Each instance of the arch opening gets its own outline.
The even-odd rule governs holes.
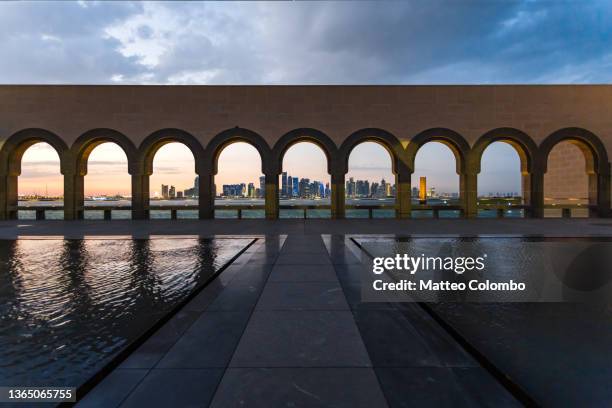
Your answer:
[[[228,143],[221,147],[215,159],[214,166],[216,172],[214,176],[215,218],[265,218],[264,208],[265,200],[265,178],[262,172],[262,158],[256,147],[246,141],[236,140]]]
[[[345,197],[346,209],[345,214],[346,218],[368,218],[370,215],[375,218],[395,218],[396,192],[396,176],[393,171],[393,155],[384,144],[376,141],[364,141],[355,146],[350,152],[348,158],[348,172],[345,177]],[[361,207],[373,207],[380,206],[384,208],[358,208]]]
[[[477,184],[478,216],[484,218],[494,218],[498,216],[498,211],[502,211],[504,217],[518,218],[525,217],[525,211],[521,209],[514,209],[509,206],[527,204],[529,197],[529,173],[527,169],[526,157],[521,147],[511,140],[500,139],[487,145],[480,159],[480,170]]]
[[[424,218],[433,217],[435,213],[430,206],[441,206],[450,207],[447,210],[443,209],[439,211],[439,216],[443,218],[457,218],[461,216],[461,212],[457,207],[461,206],[459,169],[460,165],[458,157],[459,153],[452,144],[442,140],[431,140],[421,146],[416,153],[414,163],[414,171],[412,177],[412,218]]]
[[[589,206],[597,206],[597,175],[595,169],[596,158],[591,148],[583,141],[576,139],[566,139],[555,144],[546,157],[546,172],[544,176],[544,217],[553,217],[567,216],[576,217],[589,217]]]
[[[282,165],[279,177],[279,218],[331,218],[331,188],[329,170],[329,158],[323,148],[317,143],[307,140],[300,140],[290,146],[285,150],[281,160]]]
[[[84,219],[102,219],[106,217],[105,210],[111,209],[110,214],[111,219],[131,219],[131,213],[129,209],[131,205],[131,177],[128,171],[128,158],[124,150],[116,142],[102,141],[88,146],[83,154],[81,162],[81,170],[84,177],[83,185],[85,210]]]
[[[19,166],[17,186],[18,207],[29,207],[33,210],[21,210],[17,212],[18,219],[37,219],[37,214],[34,208],[49,208],[44,211],[45,219],[64,219],[62,210],[64,186],[61,171],[60,157],[55,149],[49,144],[45,142],[35,142],[22,147],[26,150],[18,153],[22,156],[14,159],[20,161]],[[53,210],[54,206],[59,209]]]
[[[167,219],[172,218],[172,212],[163,207],[188,207],[176,211],[176,217],[183,219],[198,219],[199,180],[195,170],[195,158],[188,146],[181,142],[168,141],[156,146],[151,158],[151,173],[149,177],[149,218],[154,219]]]

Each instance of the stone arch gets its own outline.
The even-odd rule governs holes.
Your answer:
[[[280,174],[282,170],[282,163],[285,154],[290,147],[301,142],[309,142],[313,143],[322,149],[327,159],[328,173],[331,174],[338,170],[338,149],[334,142],[324,133],[318,130],[310,128],[299,128],[291,131],[282,136],[275,144],[272,153],[272,163],[274,167],[272,170],[273,173]]]
[[[257,133],[248,129],[236,127],[225,130],[215,136],[209,143],[206,148],[204,158],[204,162],[211,170],[213,175],[218,174],[218,160],[220,155],[225,148],[231,144],[242,142],[247,143],[254,147],[260,155],[262,168],[262,173],[266,175],[266,166],[270,166],[271,150],[265,139]]]
[[[89,156],[95,147],[103,143],[112,142],[120,146],[126,155],[128,162],[128,174],[136,174],[137,170],[137,149],[131,140],[123,134],[113,129],[99,128],[90,130],[79,136],[72,146],[71,150],[72,152],[76,174],[83,176],[87,174],[87,163]]]
[[[468,164],[478,173],[480,173],[482,157],[488,146],[496,142],[504,142],[512,146],[519,156],[521,165],[521,174],[531,173],[534,169],[538,155],[538,149],[536,144],[530,136],[518,129],[506,127],[502,127],[491,130],[482,135],[476,142],[471,150],[471,159]]]
[[[199,174],[203,166],[204,154],[204,149],[199,141],[191,134],[183,130],[174,128],[165,128],[154,132],[145,138],[141,144],[138,150],[139,163],[142,167],[142,174],[150,176],[153,172],[153,161],[156,154],[161,147],[170,143],[180,143],[188,147],[194,157],[195,169],[195,173]]]
[[[60,137],[53,133],[44,129],[36,128],[27,128],[19,131],[10,136],[3,144],[0,152],[2,172],[8,175],[12,175],[17,176],[21,174],[21,163],[23,155],[28,148],[37,143],[44,142],[52,146],[57,153],[60,160],[60,170],[62,174],[64,173],[66,158],[69,149],[66,143]]]
[[[543,172],[546,172],[547,168],[548,157],[553,148],[561,142],[568,141],[577,146],[583,153],[585,157],[586,167],[587,174],[609,174],[609,165],[607,152],[604,145],[598,136],[591,132],[585,129],[576,127],[569,127],[555,131],[543,140],[539,147],[540,157]]]
[[[425,144],[431,142],[439,142],[450,148],[454,155],[456,160],[456,168],[457,174],[463,174],[466,169],[466,163],[469,156],[470,149],[469,145],[463,136],[452,130],[445,128],[431,128],[421,132],[413,137],[406,148],[406,155],[409,169],[413,172],[414,168],[415,159],[419,149]]]
[[[349,137],[345,139],[338,151],[339,169],[345,174],[349,171],[348,164],[351,152],[358,145],[365,142],[374,142],[382,146],[389,153],[392,166],[392,172],[396,175],[401,165],[406,166],[405,152],[400,141],[391,133],[381,129],[375,128],[365,128],[352,133]]]
[[[583,154],[585,161],[585,169],[588,179],[588,195],[589,211],[590,215],[609,216],[610,210],[610,166],[606,149],[600,138],[593,133],[585,129],[576,127],[569,127],[555,131],[543,140],[539,147],[539,158],[543,173],[546,173],[548,168],[548,158],[553,148],[562,142],[569,142],[576,146]]]

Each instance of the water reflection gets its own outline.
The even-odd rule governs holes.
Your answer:
[[[174,239],[130,240],[95,239],[89,240],[32,240],[0,241],[0,384],[25,386],[62,385],[77,386],[88,379],[122,348],[139,336],[246,246],[251,239]]]

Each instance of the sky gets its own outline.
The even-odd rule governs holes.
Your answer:
[[[0,2],[0,83],[13,84],[412,84],[609,83],[612,75],[612,1],[511,1],[466,0],[462,1],[416,0],[408,2],[246,2],[150,2]],[[129,180],[118,148],[102,144],[92,153],[85,193],[94,194],[130,193]],[[485,155],[479,189],[480,193],[519,191],[518,156],[504,144],[490,146]],[[51,149],[37,146],[25,153],[19,193],[61,190],[61,179]],[[161,182],[183,189],[193,185],[193,157],[181,146],[169,145],[157,154],[150,192],[159,192]],[[416,177],[424,173],[437,191],[458,191],[458,181],[449,152],[444,146],[433,143],[418,153]],[[251,148],[237,145],[221,157],[228,162],[221,165],[216,184],[257,181],[261,165]],[[295,146],[297,161],[286,164],[301,177],[323,180],[326,176],[322,153],[311,146]],[[372,181],[390,176],[387,158],[370,145],[353,171]]]

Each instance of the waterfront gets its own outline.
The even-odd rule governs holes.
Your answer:
[[[156,210],[155,206],[173,206],[178,208],[177,217],[185,219],[198,219],[198,211],[189,209],[181,210],[181,206],[198,206],[198,201],[194,199],[184,200],[150,200],[150,219],[170,219],[170,210]],[[219,208],[225,206],[264,206],[264,199],[216,199],[214,204],[218,207],[215,211],[215,218],[226,219],[237,218],[237,210],[226,210]],[[93,220],[105,218],[102,211],[105,207],[129,207],[132,203],[128,200],[106,201],[85,201],[85,206],[99,207],[100,211],[93,210],[85,211],[85,219]],[[329,206],[331,202],[327,199],[316,200],[308,199],[296,199],[286,200],[279,200],[280,206]],[[372,206],[383,205],[387,206],[396,204],[393,197],[384,199],[346,199],[346,205],[353,205]],[[25,207],[31,206],[58,207],[63,206],[63,201],[20,201],[19,205]],[[280,218],[291,218],[300,219],[305,217],[302,209],[280,209]],[[330,209],[308,209],[307,218],[330,218]],[[346,218],[368,218],[368,209],[346,209]],[[265,214],[263,209],[244,209],[242,213],[242,218],[264,218]],[[395,211],[391,209],[374,209],[373,218],[395,218]],[[123,210],[112,210],[112,219],[130,219],[131,214],[129,209]],[[440,218],[459,218],[461,212],[454,210],[440,210]],[[46,218],[53,220],[63,219],[63,214],[61,210],[46,210]],[[28,220],[35,219],[35,211],[19,210],[19,219]],[[432,218],[432,211],[421,210],[413,212],[413,218]],[[516,218],[523,217],[523,210],[509,210],[505,212],[505,217]],[[495,210],[480,210],[479,217],[485,218],[493,218],[497,216]],[[427,204],[432,205],[456,204],[456,203],[438,199],[430,199]],[[419,204],[418,200],[413,200],[414,207]]]
[[[222,239],[160,238],[145,240],[115,238],[109,239],[66,240],[58,239],[0,240],[0,384],[7,386],[78,386],[84,383],[119,352],[146,331],[205,282],[253,240],[249,238]]]

